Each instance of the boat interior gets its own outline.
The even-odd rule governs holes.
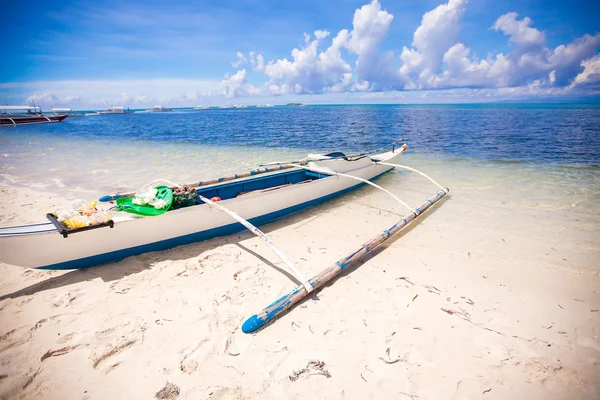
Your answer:
[[[210,199],[216,197],[225,200],[256,193],[274,190],[293,185],[308,183],[314,180],[328,177],[330,175],[316,173],[305,170],[293,170],[288,172],[283,172],[271,175],[257,177],[250,179],[241,181],[219,184],[211,187],[201,188],[195,191],[199,194]],[[204,204],[199,199],[198,204]]]

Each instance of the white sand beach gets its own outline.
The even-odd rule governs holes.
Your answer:
[[[511,165],[504,170],[450,168],[429,164],[435,178],[451,187],[451,196],[381,250],[263,330],[251,335],[240,332],[243,321],[295,286],[281,262],[260,239],[247,232],[156,253],[149,253],[95,268],[63,272],[31,270],[0,264],[0,356],[0,397],[8,399],[49,398],[74,399],[143,398],[219,399],[344,398],[480,399],[592,399],[600,397],[600,234],[600,218],[595,204],[572,200],[580,192],[560,191],[538,177],[525,179]],[[313,275],[348,253],[407,213],[383,193],[368,187],[262,228],[305,273]],[[48,210],[69,201],[61,195],[2,185],[0,221],[3,225],[37,221]],[[396,172],[377,181],[411,204],[419,204],[436,189],[419,176]]]

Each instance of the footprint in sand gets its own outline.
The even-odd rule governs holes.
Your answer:
[[[120,343],[112,346],[102,353],[92,358],[93,362],[93,367],[96,369],[103,365],[111,358],[115,356],[125,350],[133,346],[137,341],[134,339],[125,339]],[[120,362],[111,365],[110,368],[118,366]]]
[[[525,365],[532,381],[539,380],[546,389],[553,390],[557,390],[562,387],[575,387],[583,385],[584,381],[579,377],[577,372],[569,368],[564,366],[559,362],[554,362],[545,358],[534,358]]]
[[[71,304],[78,298],[79,294],[76,291],[67,293],[55,297],[51,301],[52,306],[55,307],[67,307]]]
[[[212,388],[208,390],[208,395],[211,400],[223,400],[227,399],[246,400],[250,400],[251,398],[244,394],[243,388],[216,387],[218,388]]]
[[[95,343],[107,343],[107,345],[96,348],[90,356],[94,369],[106,369],[107,365],[109,370],[119,365],[126,357],[117,357],[137,343],[142,343],[144,339],[144,333],[146,326],[143,321],[133,320],[121,325],[115,326],[96,333],[96,338],[92,341]],[[120,361],[114,359],[120,358]]]
[[[237,272],[233,275],[233,279],[238,282],[239,282],[243,281],[256,274],[259,271],[255,268],[251,267],[246,267]]]
[[[204,349],[203,347],[210,347],[204,344],[210,340],[206,338],[201,340],[199,344],[191,351],[185,354],[180,364],[180,370],[186,374],[190,375],[197,371],[200,365],[198,360],[201,360],[208,349]]]

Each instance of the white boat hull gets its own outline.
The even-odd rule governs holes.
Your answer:
[[[233,233],[243,229],[242,225],[236,222],[228,215],[204,204],[169,211],[161,216],[115,219],[114,229],[106,227],[70,234],[65,238],[47,223],[14,228],[0,228],[0,262],[27,268],[52,269],[72,269],[85,268],[120,260],[130,256],[152,251],[158,251]],[[307,183],[291,185],[274,190],[250,194],[226,200],[219,203],[255,225],[264,224],[323,202],[362,185],[356,180],[338,176],[329,176]],[[390,171],[392,167],[374,164],[369,156],[355,161],[336,159],[308,163],[309,167],[343,173],[370,180]],[[401,148],[394,152],[382,153],[371,158],[393,163],[405,149]]]

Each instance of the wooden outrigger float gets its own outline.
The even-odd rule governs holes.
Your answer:
[[[448,188],[438,192],[424,203],[417,209],[418,213],[412,212],[390,227],[361,246],[360,248],[339,260],[334,264],[309,280],[309,282],[314,290],[318,289],[338,275],[348,267],[352,265],[371,252],[388,239],[401,230],[441,199],[448,193]],[[243,333],[251,333],[263,327],[268,323],[291,308],[303,299],[309,294],[304,285],[299,285],[290,292],[263,309],[263,310],[247,319],[242,326]]]
[[[261,328],[294,306],[314,290],[318,289],[338,275],[347,268],[363,258],[388,239],[400,231],[449,193],[449,189],[442,186],[425,174],[413,168],[402,165],[383,162],[376,162],[376,164],[385,165],[408,170],[420,174],[441,189],[418,208],[413,209],[404,202],[385,189],[371,182],[350,175],[332,172],[335,175],[362,181],[383,191],[412,211],[399,221],[361,246],[360,248],[339,260],[334,264],[314,277],[308,280],[308,284],[304,283],[271,304],[258,313],[247,319],[242,326],[242,332],[251,333]]]

